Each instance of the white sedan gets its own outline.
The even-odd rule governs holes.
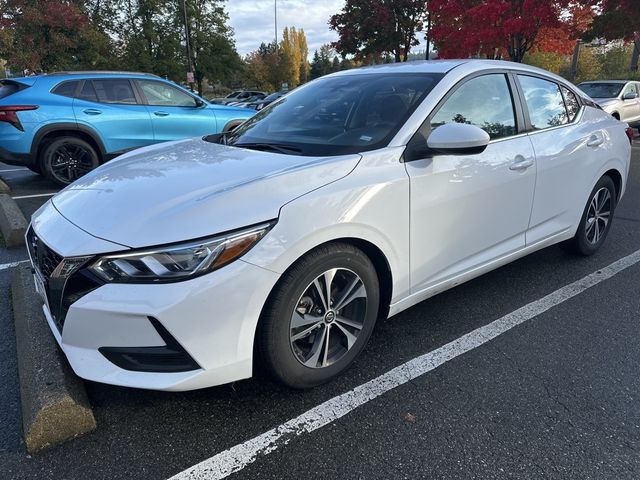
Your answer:
[[[566,80],[539,69],[502,61],[461,60],[388,65],[341,72],[311,82],[270,105],[231,133],[151,146],[118,157],[67,187],[35,213],[26,239],[49,326],[76,373],[86,379],[123,386],[174,391],[201,388],[251,377],[257,363],[290,387],[307,388],[326,382],[347,368],[364,348],[378,318],[390,317],[429,297],[539,249],[561,242],[578,254],[591,255],[603,245],[627,180],[631,151],[628,127],[604,112]]]

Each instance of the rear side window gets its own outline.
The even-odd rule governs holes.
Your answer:
[[[98,100],[92,81],[88,80],[84,82],[84,84],[80,92],[77,97],[77,98],[88,101],[94,102],[98,102]]]
[[[75,95],[79,82],[80,81],[67,81],[57,85],[52,91],[52,93],[63,96],[73,98]]]
[[[505,74],[489,74],[474,78],[461,85],[441,106],[431,119],[431,129],[435,128],[446,123],[463,123],[475,125],[486,131],[492,139],[496,139],[510,136],[516,134],[516,124],[513,101]]]
[[[535,77],[522,75],[518,75],[519,80],[522,87],[532,127],[537,130],[563,125],[568,123],[568,116],[564,101],[559,87],[556,83]]]
[[[137,102],[130,81],[127,79],[95,79],[91,81],[99,102],[101,103],[118,104],[136,104]]]
[[[561,87],[562,95],[563,95],[566,107],[568,114],[568,118],[569,122],[573,122],[580,108],[580,105],[575,94],[562,85]]]
[[[0,82],[0,99],[7,97],[12,94],[16,92],[20,89],[19,85],[15,82],[10,82],[4,81],[6,82]]]

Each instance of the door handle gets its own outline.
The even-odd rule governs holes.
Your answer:
[[[518,156],[516,161],[513,162],[509,167],[510,170],[517,171],[523,171],[532,166],[533,166],[534,162],[533,159],[526,159],[522,156]]]
[[[164,111],[156,111],[155,110],[154,115],[161,117],[169,116],[169,113]]]
[[[103,112],[101,110],[97,109],[90,108],[88,109],[83,110],[84,113],[88,115],[99,115]]]
[[[604,139],[602,135],[600,134],[594,134],[589,137],[589,138],[587,142],[587,146],[589,147],[593,147],[594,148],[599,146],[604,143]]]

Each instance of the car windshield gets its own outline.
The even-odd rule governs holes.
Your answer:
[[[271,94],[264,98],[265,101],[273,101],[279,98],[284,95],[284,93],[278,92]]]
[[[344,75],[320,79],[298,89],[262,110],[227,136],[225,144],[311,156],[325,156],[346,154],[372,150],[386,146],[419,104],[440,80],[444,74],[366,74]]]
[[[599,83],[584,83],[579,85],[579,88],[592,98],[613,98],[617,97],[620,93],[625,84],[619,83],[597,82]]]

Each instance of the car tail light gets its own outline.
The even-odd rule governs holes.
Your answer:
[[[633,130],[631,127],[627,127],[626,129],[626,133],[628,137],[631,144],[633,144],[634,134]]]
[[[39,106],[29,105],[22,105],[18,106],[0,106],[0,122],[5,122],[10,124],[20,131],[25,131],[18,117],[17,112],[22,111],[36,110]]]

